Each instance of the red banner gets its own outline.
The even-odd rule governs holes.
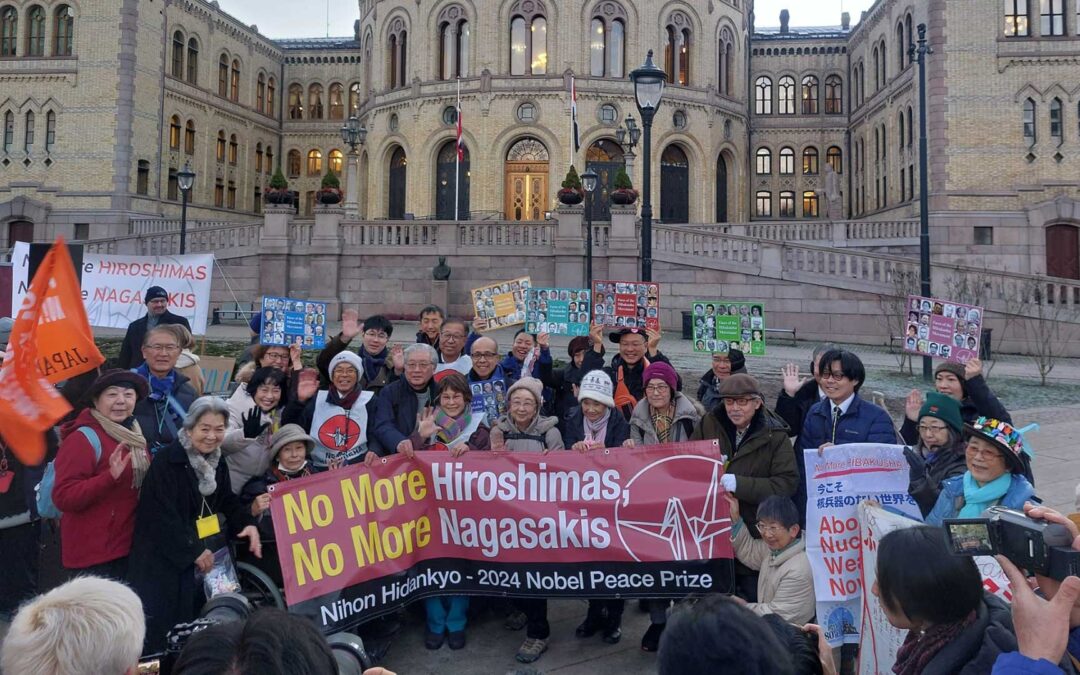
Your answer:
[[[394,455],[370,469],[358,465],[272,486],[271,511],[290,611],[311,615],[325,630],[338,629],[424,596],[447,594],[490,594],[531,597],[678,597],[697,592],[725,592],[731,585],[730,519],[720,480],[724,467],[716,442],[705,441],[626,449],[610,449],[582,454],[565,450],[548,454],[475,452],[456,459],[439,452],[419,452],[414,460]]]

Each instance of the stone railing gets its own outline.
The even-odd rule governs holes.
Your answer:
[[[815,220],[761,221],[739,224],[721,223],[680,226],[688,229],[743,236],[766,240],[788,242],[814,242],[835,248],[882,246],[918,246],[919,220],[907,220],[873,221],[835,221]]]
[[[129,220],[129,234],[136,235],[159,234],[179,232],[181,225],[180,219],[164,218],[138,218]],[[257,220],[222,221],[200,220],[188,219],[187,226],[189,232],[196,229],[219,228],[234,225],[244,225],[262,223],[261,219]]]
[[[691,259],[696,259],[710,267],[725,267],[725,263],[735,271],[747,272],[747,267],[760,268],[760,240],[748,237],[690,229],[672,225],[658,225],[653,228],[653,257],[658,258],[669,257],[676,258],[681,262],[687,262]]]
[[[482,224],[462,223],[458,226],[457,243],[459,247],[503,247],[518,248],[523,247],[552,249],[555,242],[555,224],[548,222],[495,222]]]
[[[257,223],[240,225],[234,224],[188,231],[186,249],[188,253],[213,252],[218,259],[226,259],[257,255],[258,251],[261,225]],[[148,234],[85,241],[85,251],[103,254],[157,255],[174,255],[179,252],[180,232]]]

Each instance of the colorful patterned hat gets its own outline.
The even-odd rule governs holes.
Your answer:
[[[993,418],[980,417],[970,423],[964,425],[965,437],[978,436],[994,444],[1003,454],[1012,473],[1024,473],[1024,465],[1020,454],[1025,451],[1023,443],[1022,434],[1010,424]]]

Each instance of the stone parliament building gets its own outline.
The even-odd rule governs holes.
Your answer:
[[[854,23],[845,13],[835,25],[801,29],[784,11],[774,29],[754,13],[752,0],[594,0],[569,4],[560,0],[359,0],[352,36],[272,40],[205,0],[0,0],[0,251],[16,240],[48,241],[58,234],[111,251],[173,252],[181,205],[177,174],[187,165],[197,174],[188,209],[189,226],[229,265],[226,247],[250,255],[273,238],[284,257],[328,234],[311,223],[319,180],[329,169],[340,174],[359,207],[341,217],[341,251],[369,252],[391,244],[453,254],[433,233],[453,220],[457,89],[460,83],[464,145],[456,247],[521,244],[521,251],[556,251],[557,190],[569,164],[597,169],[604,198],[620,165],[640,184],[642,148],[620,142],[619,127],[637,113],[629,74],[652,48],[669,81],[653,126],[652,163],[660,281],[665,256],[728,255],[730,273],[756,275],[738,265],[772,260],[761,251],[775,243],[785,264],[823,273],[840,269],[821,257],[855,250],[910,258],[917,246],[919,195],[919,77],[909,50],[924,23],[932,53],[926,57],[930,220],[934,263],[1080,280],[1080,0],[879,0]],[[297,212],[275,236],[263,232],[264,193],[279,166],[298,196]],[[599,247],[616,237],[617,214],[602,197],[595,206]],[[368,134],[353,156],[338,131],[350,115],[360,118]],[[576,78],[580,152],[571,143],[570,76]],[[347,280],[344,260],[336,297],[345,303],[364,283]],[[302,287],[311,271],[295,273],[284,292],[316,292]],[[882,259],[843,262],[854,266],[902,264]],[[123,240],[158,235],[170,238],[127,245]],[[499,232],[489,241],[479,234],[486,223]],[[798,252],[786,247],[803,242],[821,249]],[[1080,304],[1080,286],[1061,290]],[[350,188],[344,178],[351,162],[357,178]],[[535,274],[562,279],[555,266]],[[244,289],[258,295],[257,274]]]

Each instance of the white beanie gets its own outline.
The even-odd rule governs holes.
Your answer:
[[[363,373],[363,364],[360,356],[353,352],[346,350],[334,356],[329,365],[328,373],[332,376],[334,371],[337,366],[343,363],[347,363],[355,368],[358,374]]]
[[[611,379],[607,373],[601,370],[593,370],[584,375],[579,386],[578,400],[590,399],[601,403],[610,408],[615,408],[613,397],[613,385]]]

